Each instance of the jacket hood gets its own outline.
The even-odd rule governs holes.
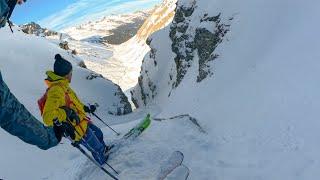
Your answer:
[[[45,81],[46,81],[46,83],[48,86],[49,87],[53,85],[53,84],[57,84],[59,83],[63,85],[69,85],[69,81],[64,77],[62,77],[56,74],[52,71],[47,71],[46,73],[47,77]]]

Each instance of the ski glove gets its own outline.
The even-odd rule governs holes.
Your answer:
[[[90,105],[89,103],[89,106],[84,105],[86,106],[84,106],[84,111],[88,113],[94,113],[96,110],[96,106],[94,105]]]
[[[55,119],[53,124],[54,124],[53,128],[57,139],[58,139],[59,143],[61,141],[62,137],[70,137],[73,141],[75,138],[75,130],[73,126],[69,123],[65,122],[59,122],[58,119]]]
[[[69,120],[77,125],[81,124],[80,123],[80,119],[76,112],[72,109],[65,106],[62,106],[64,107],[60,107],[64,110],[65,110],[66,115],[67,119],[66,118],[67,122]]]

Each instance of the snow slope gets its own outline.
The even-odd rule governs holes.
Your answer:
[[[261,0],[245,1],[219,0],[215,1],[197,0],[180,0],[178,6],[179,13],[176,12],[175,22],[168,27],[152,35],[151,47],[153,51],[147,54],[141,69],[140,84],[135,87],[133,96],[137,104],[141,106],[152,103],[157,103],[163,110],[159,116],[170,117],[179,114],[188,114],[196,118],[208,133],[204,138],[199,140],[193,137],[185,136],[190,141],[178,148],[186,154],[185,159],[191,171],[190,179],[215,179],[232,180],[253,179],[266,180],[301,179],[308,180],[316,179],[319,175],[318,167],[320,162],[319,154],[318,107],[320,106],[318,89],[320,63],[318,61],[319,33],[320,27],[316,22],[319,15],[318,7],[319,3],[315,1],[265,1]],[[204,48],[209,45],[211,36],[209,32],[219,39],[213,52],[210,52],[208,61],[200,62],[208,52],[201,51],[198,41],[202,42]],[[161,135],[170,134],[170,140],[179,135],[167,128]],[[221,27],[227,28],[228,32],[221,38],[219,33],[215,34]],[[201,78],[204,70],[210,70],[205,79]],[[172,143],[168,142],[167,146],[171,147]],[[188,147],[189,143],[193,144],[192,148]],[[197,31],[200,27],[204,31]]]
[[[101,19],[94,21],[87,22],[77,26],[68,28],[62,30],[63,33],[67,33],[68,34],[73,38],[77,40],[81,40],[96,36],[105,37],[105,36],[109,36],[113,34],[113,30],[117,29],[118,27],[122,27],[124,31],[125,30],[129,28],[133,29],[135,28],[134,23],[137,27],[138,25],[143,23],[144,19],[146,19],[149,15],[151,10],[147,10],[143,11],[139,11],[134,13],[126,14],[114,15],[106,16]],[[126,25],[129,27],[125,28],[125,26]]]
[[[156,180],[162,163],[167,160],[173,151],[179,150],[192,149],[196,146],[201,146],[201,148],[211,147],[208,144],[209,138],[202,133],[190,122],[182,118],[171,121],[163,122],[152,121],[151,126],[137,139],[128,143],[109,157],[108,163],[120,173],[119,179],[138,180],[142,179],[149,180]],[[78,157],[77,161],[73,161],[72,168],[68,168],[66,172],[57,173],[49,179],[81,179],[85,180],[89,179],[102,180],[108,178],[101,170],[95,167],[84,157]],[[113,127],[124,134],[138,122],[135,121],[130,123],[122,124]],[[109,131],[105,131],[105,136],[107,140],[110,136],[112,140],[116,140],[120,137],[116,137]],[[208,171],[209,167],[203,167],[203,172]],[[190,159],[190,150],[188,153],[188,162]],[[196,163],[200,162],[196,159],[192,159]],[[200,155],[205,158],[205,154]],[[164,130],[169,133],[163,133]],[[192,164],[189,161],[188,164]]]
[[[124,107],[129,103],[123,101],[121,94],[121,89],[110,81],[100,78],[89,80],[85,79],[93,72],[76,66],[78,60],[45,39],[40,37],[27,35],[16,29],[13,35],[7,27],[0,30],[0,67],[4,80],[15,95],[27,108],[36,118],[41,119],[37,103],[37,100],[42,96],[46,89],[46,86],[44,82],[46,70],[52,69],[54,61],[54,55],[59,52],[64,57],[72,61],[74,65],[73,78],[71,85],[76,91],[85,103],[93,103],[97,102],[100,106],[98,113],[104,115],[110,112],[114,113],[123,112]],[[29,179],[38,179],[45,178],[55,171],[57,166],[63,168],[68,165],[68,160],[77,156],[72,149],[63,145],[48,151],[42,151],[32,146],[26,144],[2,130],[0,130],[0,140],[1,144],[0,153],[0,178],[9,179],[25,179],[26,176]]]
[[[145,55],[150,49],[146,42],[147,38],[154,32],[166,26],[171,22],[174,15],[174,12],[176,0],[164,0],[161,4],[154,9],[152,13],[145,21],[135,36],[126,42],[120,45],[111,47],[112,55],[109,59],[104,62],[91,61],[86,63],[89,69],[92,69],[97,72],[103,75],[109,79],[116,83],[125,91],[131,88],[136,85],[140,70],[142,60]]]
[[[317,120],[319,103],[318,82],[320,64],[318,60],[319,33],[320,27],[316,22],[319,15],[318,7],[319,3],[314,1],[268,1],[258,0],[246,1],[218,0],[214,1],[200,0],[180,0],[173,24],[151,35],[149,43],[152,50],[145,56],[138,84],[134,89],[133,95],[136,104],[140,106],[137,112],[126,116],[112,118],[116,121],[121,118],[121,122],[139,119],[147,112],[152,112],[154,120],[149,129],[137,139],[121,149],[109,159],[109,163],[120,172],[119,179],[156,179],[161,163],[174,151],[179,150],[185,154],[184,164],[190,169],[189,179],[249,180],[248,179],[271,180],[314,180],[320,175],[318,169],[320,160],[318,150],[319,124]],[[26,168],[27,165],[17,167],[25,176],[34,179],[46,178],[51,179],[106,179],[105,175],[78,153],[69,149],[67,144],[57,147],[68,153],[59,154],[56,149],[50,150],[52,160],[40,152],[22,143],[18,145],[8,137],[3,138],[8,152],[14,148],[28,150],[26,155],[18,158],[34,162],[33,169]],[[124,133],[137,122],[115,125],[114,129]],[[118,138],[104,128],[107,143]],[[39,174],[26,174],[36,168],[40,170]],[[47,166],[35,166],[40,162],[50,161]],[[158,106],[154,109],[142,109],[154,104]],[[10,154],[0,159],[14,158],[14,154]],[[8,172],[12,169],[2,165]],[[15,174],[12,179],[16,177],[23,177]],[[17,151],[17,157],[22,152]],[[31,152],[36,152],[37,158]],[[5,78],[9,77],[6,71]]]
[[[100,74],[116,83],[125,91],[133,87],[137,83],[137,79],[139,75],[142,60],[145,55],[150,49],[146,42],[147,38],[154,32],[164,27],[170,23],[174,15],[174,12],[176,0],[166,0],[152,10],[140,11],[128,14],[107,16],[102,19],[85,23],[76,27],[66,28],[62,32],[68,34],[68,37],[60,39],[68,41],[70,48],[76,50],[79,56],[84,60],[87,67],[92,70]],[[141,27],[131,39],[126,42],[119,45],[112,45],[108,43],[108,38],[115,42],[117,38],[112,36],[126,36],[126,34],[131,34],[128,30],[133,28],[131,26]],[[59,43],[60,41],[58,36],[46,37],[54,42]]]

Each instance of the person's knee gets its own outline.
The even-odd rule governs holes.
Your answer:
[[[96,136],[100,139],[102,138],[103,140],[103,133],[100,128],[99,128],[96,126],[92,124],[89,125],[90,129],[92,129],[92,130]]]
[[[86,134],[83,138],[86,143],[90,146],[94,148],[98,147],[103,146],[103,144],[101,145],[100,146],[101,142],[99,138],[94,130],[90,128],[88,128]]]
[[[89,128],[87,128],[85,135],[81,138],[88,143],[92,141],[94,135],[92,130]]]

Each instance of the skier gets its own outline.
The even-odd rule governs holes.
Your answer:
[[[75,93],[70,87],[69,85],[72,79],[72,64],[68,61],[63,58],[59,53],[55,57],[54,67],[54,71],[47,71],[46,73],[48,77],[45,81],[48,86],[47,93],[43,96],[46,98],[43,109],[42,115],[44,123],[49,127],[54,125],[58,126],[67,124],[71,124],[74,128],[74,134],[70,135],[70,138],[86,147],[92,154],[95,160],[101,165],[105,164],[107,160],[106,154],[108,150],[108,148],[103,140],[103,133],[98,127],[94,125],[86,115],[86,113],[93,113],[96,109],[95,105],[86,106],[81,102]]]
[[[51,128],[46,127],[31,114],[16,98],[10,91],[8,87],[2,78],[1,71],[0,69],[0,127],[7,131],[9,133],[32,145],[35,145],[44,150],[48,149],[57,145],[65,131],[71,127],[63,126],[55,126]],[[11,1],[4,0],[0,0],[0,28],[4,27],[6,23],[10,17],[14,7],[15,3],[21,4],[26,1],[20,0],[9,0]]]

